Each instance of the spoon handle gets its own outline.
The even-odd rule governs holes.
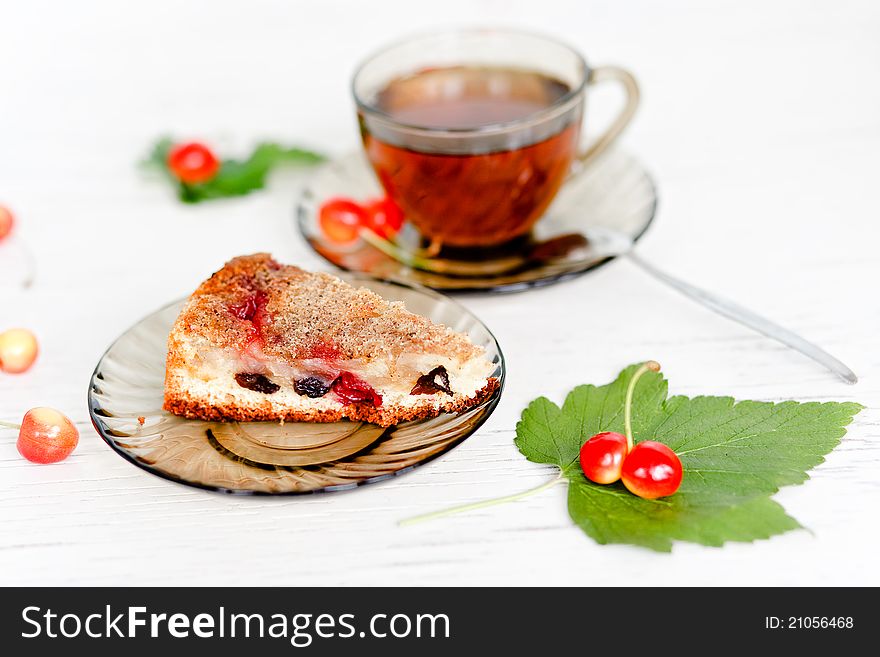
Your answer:
[[[826,367],[848,384],[855,384],[858,380],[854,372],[842,362],[821,348],[787,329],[735,303],[678,279],[660,270],[640,257],[632,250],[626,254],[629,259],[654,277],[701,304],[719,314],[748,327],[792,348]]]

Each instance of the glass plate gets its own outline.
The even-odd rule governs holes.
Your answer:
[[[500,248],[473,250],[444,250],[435,256],[425,255],[425,242],[413,226],[406,223],[397,238],[397,257],[393,257],[375,245],[362,241],[352,246],[343,246],[327,241],[321,233],[318,222],[318,208],[328,197],[343,196],[361,200],[382,195],[380,186],[363,152],[353,153],[326,164],[310,178],[297,206],[296,221],[299,231],[314,250],[337,267],[383,279],[403,280],[443,291],[515,291],[552,283],[584,273],[613,259],[607,256],[597,257],[581,247],[586,243],[581,232],[588,228],[612,228],[639,240],[655,217],[657,198],[653,180],[635,158],[619,150],[613,150],[589,165],[573,173],[531,235]],[[407,265],[422,260],[424,267]]]
[[[372,290],[388,300],[403,302],[407,309],[469,335],[473,342],[484,347],[501,385],[496,393],[477,407],[458,414],[445,414],[431,419],[407,422],[387,428],[361,422],[313,423],[222,423],[187,420],[162,410],[167,336],[185,301],[177,301],[144,318],[114,342],[100,360],[92,376],[88,396],[91,419],[98,433],[116,452],[139,467],[163,478],[201,488],[237,494],[290,494],[349,489],[406,472],[448,451],[476,431],[496,408],[504,384],[505,370],[503,355],[493,335],[475,316],[453,300],[434,292],[405,284],[343,274],[343,281]]]

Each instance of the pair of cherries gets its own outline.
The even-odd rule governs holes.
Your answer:
[[[319,211],[319,222],[322,232],[329,241],[339,244],[350,244],[359,240],[361,228],[366,228],[382,238],[389,240],[395,236],[404,222],[403,212],[393,200],[387,196],[360,203],[350,198],[340,197],[332,198],[323,203]]]
[[[669,447],[659,442],[648,440],[633,445],[631,414],[633,392],[638,379],[647,371],[659,372],[660,366],[656,361],[646,361],[634,374],[627,388],[624,417],[626,435],[615,432],[602,432],[595,435],[583,444],[580,450],[580,465],[586,477],[597,484],[610,484],[620,480],[630,492],[644,499],[654,499],[671,495],[677,491],[682,481],[683,473],[680,459]]]

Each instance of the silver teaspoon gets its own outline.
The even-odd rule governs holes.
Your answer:
[[[789,330],[765,318],[738,304],[681,280],[659,269],[634,252],[634,241],[627,235],[611,229],[598,227],[583,231],[588,241],[591,257],[602,256],[624,256],[637,265],[644,271],[686,296],[721,315],[750,328],[799,352],[827,368],[848,384],[855,384],[858,380],[856,374],[844,363],[820,347]]]

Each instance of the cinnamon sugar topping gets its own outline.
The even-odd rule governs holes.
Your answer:
[[[267,254],[257,254],[233,259],[197,289],[180,317],[190,331],[205,337],[218,346],[244,348],[252,341],[255,329],[259,333],[262,351],[266,356],[285,361],[308,358],[373,360],[379,358],[395,358],[407,352],[439,353],[464,360],[480,355],[483,351],[464,336],[407,311],[401,302],[389,302],[365,288],[356,288],[329,274],[307,272],[297,267],[280,265]]]

